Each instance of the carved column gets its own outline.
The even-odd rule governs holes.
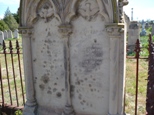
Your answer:
[[[64,40],[64,59],[65,75],[65,81],[66,97],[66,104],[64,109],[62,115],[72,115],[76,114],[74,112],[74,110],[72,106],[71,98],[70,93],[71,95],[70,88],[70,76],[71,78],[70,74],[71,76],[70,71],[71,71],[70,68],[70,46],[69,46],[70,44],[69,37],[72,32],[72,25],[68,24],[63,24],[59,26],[59,31],[61,34]]]
[[[32,29],[28,28],[20,28],[20,32],[22,35],[23,40],[22,38],[23,51],[24,65],[25,84],[26,88],[26,100],[27,100],[24,108],[23,115],[34,115],[36,114],[35,110],[36,112],[37,103],[36,105],[35,93],[34,86],[33,77],[32,62],[32,57],[31,57],[32,55],[31,50],[32,52],[31,47],[31,39]]]
[[[121,49],[123,46],[120,45],[123,44],[124,44],[122,39],[125,39],[121,36],[125,33],[123,33],[123,29],[124,25],[114,24],[110,24],[106,26],[107,31],[110,39],[110,76],[109,81],[110,85],[109,92],[109,115],[124,115],[123,110],[123,97],[122,97],[124,94],[124,60],[120,60],[123,59],[124,53],[122,50],[124,50],[124,47],[121,51]]]

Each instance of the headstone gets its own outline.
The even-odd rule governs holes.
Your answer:
[[[14,38],[19,38],[18,29],[15,29],[14,34]]]
[[[142,20],[142,29],[140,35],[141,36],[145,36],[146,35],[145,24],[144,20]]]
[[[20,32],[23,38],[23,48],[26,94],[27,101],[24,108],[23,115],[96,115],[124,115],[124,86],[125,76],[126,36],[126,30],[124,29],[123,6],[127,4],[126,0],[121,4],[116,1],[106,0],[80,0],[82,1],[74,0],[38,0],[31,2],[28,0],[24,0],[20,7],[24,7],[22,12]],[[120,4],[119,8],[116,4]]]
[[[3,43],[4,38],[4,34],[1,30],[0,33],[0,45],[4,44]]]
[[[8,34],[7,30],[4,30],[4,39],[7,39],[8,38]]]
[[[154,23],[152,26],[152,35],[154,35]]]
[[[13,38],[12,31],[10,30],[8,30],[8,38]]]
[[[133,52],[134,52],[135,47],[137,39],[140,39],[140,32],[139,23],[136,21],[132,21],[130,24],[129,28],[128,37],[128,52],[132,53]]]

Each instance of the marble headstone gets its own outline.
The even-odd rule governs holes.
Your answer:
[[[18,29],[15,29],[14,34],[14,38],[19,38],[19,36]]]
[[[128,2],[124,1],[120,7],[116,6],[119,2],[111,0],[80,0],[82,1],[74,0],[37,0],[30,3],[29,0],[24,0],[20,7],[24,7],[21,14],[21,23],[20,32],[23,38],[23,50],[25,75],[26,93],[27,101],[24,108],[23,115],[124,115],[124,105],[123,101],[124,93],[125,70],[126,42],[126,30],[124,29],[123,8]]]
[[[127,52],[133,52],[134,50],[137,39],[140,39],[140,32],[139,23],[136,21],[132,21],[130,24],[129,28],[128,37],[128,49],[129,51]]]
[[[7,39],[8,38],[8,34],[7,30],[4,30],[4,39]]]
[[[8,30],[8,38],[13,38],[12,31],[10,30]]]
[[[152,26],[152,35],[154,35],[154,23]]]
[[[0,45],[4,44],[3,43],[4,38],[4,34],[1,30],[0,33]]]

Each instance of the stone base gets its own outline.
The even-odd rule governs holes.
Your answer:
[[[37,106],[29,106],[25,105],[23,112],[23,115],[36,115],[36,112]]]

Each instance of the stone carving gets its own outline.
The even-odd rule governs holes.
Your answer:
[[[82,4],[79,6],[79,10],[78,11],[81,16],[87,20],[90,21],[96,16],[99,11],[99,9],[98,5],[94,6],[94,3],[91,3],[95,1],[87,1],[83,0],[85,1],[80,3]],[[96,5],[96,0],[95,3]]]
[[[48,18],[52,17],[54,13],[54,11],[52,7],[48,4],[47,3],[44,5],[43,6],[40,10],[39,13],[40,17],[44,18],[46,23],[47,21],[48,23]]]
[[[4,39],[7,39],[8,38],[8,34],[7,30],[4,30]]]
[[[123,10],[123,6],[127,5],[128,3],[128,1],[126,0],[119,0],[119,22],[122,23],[124,22],[124,17]]]
[[[8,38],[13,38],[12,31],[10,30],[8,30]]]
[[[17,28],[14,32],[14,38],[19,38],[18,30]]]

